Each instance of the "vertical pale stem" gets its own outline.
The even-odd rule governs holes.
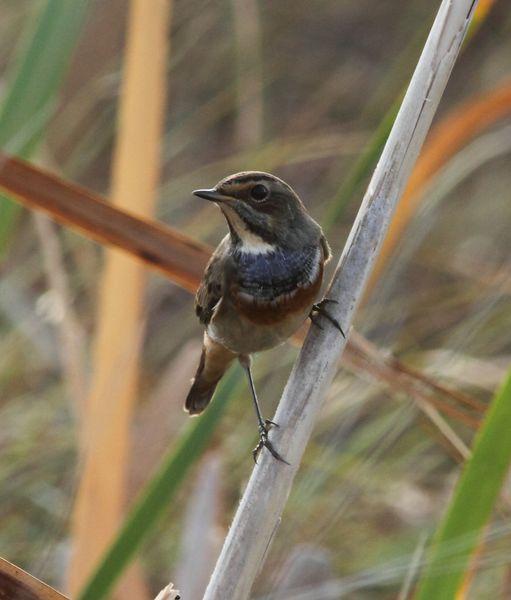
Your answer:
[[[36,213],[33,216],[41,247],[44,266],[49,287],[57,297],[56,299],[63,313],[56,329],[59,340],[62,369],[72,407],[78,419],[82,417],[84,393],[86,389],[84,332],[73,308],[60,242],[54,225],[46,215]]]
[[[83,470],[73,517],[73,550],[69,583],[73,597],[86,580],[117,532],[124,510],[131,418],[137,394],[142,304],[144,284],[144,269],[136,260],[117,250],[107,250],[105,265],[100,281],[97,330],[93,348],[92,381],[85,407],[81,438],[84,445],[82,449]],[[131,0],[124,68],[119,109],[117,143],[114,155],[111,193],[112,203],[141,216],[152,216],[155,201],[159,169],[165,93],[165,68],[168,48],[167,40],[171,0]],[[133,588],[128,597],[135,597]]]
[[[240,148],[249,148],[261,143],[263,134],[263,84],[261,38],[259,9],[257,0],[231,0],[233,15],[234,32],[236,44],[237,96],[236,142]]]
[[[297,470],[327,389],[334,376],[338,359],[346,343],[333,327],[311,329],[293,369],[274,420],[281,426],[272,431],[271,437],[279,451],[291,464],[275,461],[267,452],[262,455],[254,470],[244,493],[203,600],[242,600],[248,597],[278,525]],[[331,310],[347,332],[382,242],[395,206],[410,174],[444,90],[457,56],[476,3],[472,0],[443,0],[397,117],[373,176],[339,262],[327,296],[339,301]]]
[[[217,453],[211,453],[205,456],[199,468],[194,486],[184,512],[182,526],[180,559],[174,579],[179,585],[183,598],[190,600],[202,600],[209,578],[219,554],[222,541],[221,527],[222,465],[221,456]]]

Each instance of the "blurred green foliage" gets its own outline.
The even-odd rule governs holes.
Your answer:
[[[485,419],[475,439],[472,455],[465,465],[444,520],[433,542],[431,559],[419,584],[417,595],[418,600],[449,600],[456,597],[461,587],[471,557],[478,543],[483,544],[484,529],[488,522],[496,504],[511,463],[511,437],[509,433],[511,426],[511,371],[488,408]]]
[[[7,78],[7,88],[0,109],[0,147],[6,152],[28,158],[36,148],[42,137],[55,109],[60,88],[79,36],[89,4],[89,0],[74,0],[70,2],[59,0],[47,0],[34,10],[34,14],[21,39],[14,63]],[[15,218],[20,211],[20,206],[4,197],[0,197],[0,258],[4,254]]]

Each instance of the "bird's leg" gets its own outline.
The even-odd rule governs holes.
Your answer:
[[[325,298],[318,303],[313,304],[309,315],[310,321],[321,329],[323,328],[318,321],[317,318],[318,315],[322,315],[339,330],[341,334],[344,338],[346,337],[340,324],[324,307],[329,303],[338,303],[338,301],[333,299]]]
[[[263,418],[260,408],[251,371],[251,360],[249,356],[243,355],[239,359],[248,377],[249,385],[258,422],[259,436],[259,442],[252,452],[254,460],[257,463],[258,456],[263,447],[266,447],[275,459],[285,463],[289,464],[277,451],[268,438],[268,434],[271,426],[279,427],[275,422]]]

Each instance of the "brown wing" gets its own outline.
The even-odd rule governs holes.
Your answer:
[[[197,291],[195,299],[195,312],[202,324],[208,325],[214,312],[215,308],[221,299],[224,292],[224,281],[227,245],[228,241],[226,236],[219,245],[208,262],[200,285]]]

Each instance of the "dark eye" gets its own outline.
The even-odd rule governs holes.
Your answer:
[[[250,191],[250,195],[254,200],[258,201],[262,201],[268,197],[269,193],[269,191],[267,187],[261,184],[256,184],[258,185],[253,186]]]

